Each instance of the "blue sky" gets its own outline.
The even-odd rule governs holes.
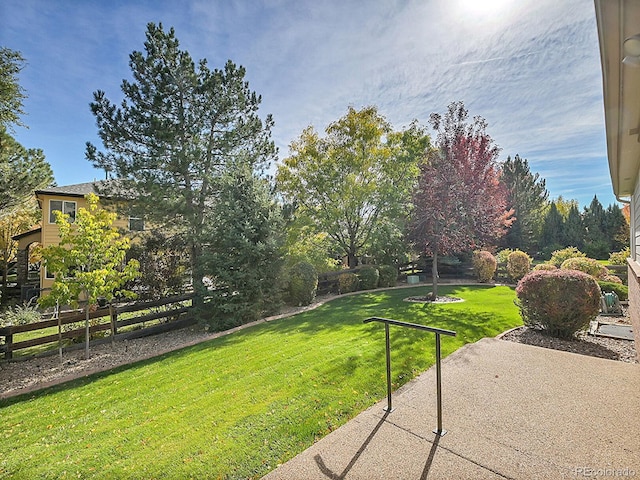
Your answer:
[[[132,79],[127,59],[133,50],[142,50],[147,22],[163,23],[166,28],[173,26],[182,46],[195,59],[207,58],[210,67],[222,67],[228,58],[245,67],[250,87],[263,97],[261,115],[272,114],[276,124],[272,134],[283,159],[288,155],[288,146],[309,124],[321,131],[352,107],[376,105],[397,130],[415,119],[426,125],[431,112],[443,112],[451,101],[463,100],[471,114],[485,117],[489,133],[501,148],[501,159],[517,154],[528,159],[532,170],[545,178],[552,198],[576,199],[584,206],[596,195],[605,206],[614,201],[607,165],[600,64],[593,0],[228,0],[140,1],[3,0],[0,4],[0,45],[20,51],[28,62],[19,79],[27,94],[24,121],[30,129],[16,128],[16,137],[25,147],[42,148],[53,169],[58,186],[104,178],[104,172],[94,170],[84,155],[86,141],[101,145],[89,106],[94,91],[103,89],[112,101],[121,100],[120,85],[123,78]]]

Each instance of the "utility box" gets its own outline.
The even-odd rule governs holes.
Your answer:
[[[419,283],[419,276],[417,275],[408,275],[407,278],[407,283],[410,284],[415,284]]]

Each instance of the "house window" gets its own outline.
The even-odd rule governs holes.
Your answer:
[[[75,222],[76,210],[76,202],[74,201],[50,200],[50,210],[49,223],[55,223],[55,218],[54,211],[59,211],[65,214],[69,215],[69,220],[71,223]]]
[[[145,227],[145,224],[143,219],[142,218],[134,217],[129,217],[129,230],[132,231],[144,231]]]
[[[55,279],[55,275],[54,274],[49,272],[47,268],[45,266],[45,278],[48,279]]]

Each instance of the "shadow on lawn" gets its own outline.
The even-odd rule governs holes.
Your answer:
[[[463,304],[424,304],[404,302],[404,298],[412,295],[425,293],[425,286],[414,289],[398,289],[363,293],[358,295],[339,297],[315,309],[289,317],[258,324],[249,328],[155,357],[86,376],[34,392],[21,395],[0,401],[0,407],[87,385],[96,380],[131,369],[162,362],[168,359],[178,360],[185,356],[213,348],[221,348],[235,345],[262,335],[278,335],[301,334],[309,337],[310,348],[314,348],[313,339],[331,329],[341,330],[342,334],[336,339],[345,353],[335,360],[332,371],[353,372],[361,361],[384,361],[384,327],[379,324],[363,324],[363,320],[372,316],[377,316],[453,330],[457,332],[457,341],[442,340],[443,355],[451,353],[464,344],[475,341],[487,336],[494,336],[502,330],[496,330],[495,315],[464,308]],[[435,335],[412,329],[392,327],[391,340],[395,377],[400,379],[426,364],[415,361],[415,355],[424,354],[432,365],[435,358]],[[364,359],[352,354],[349,349],[357,349],[361,343],[374,341],[379,345],[373,357]],[[445,287],[441,289],[443,295],[454,295],[461,288],[460,293],[464,295],[464,287]],[[477,290],[485,287],[473,287]]]

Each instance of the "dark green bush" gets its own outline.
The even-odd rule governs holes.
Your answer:
[[[579,271],[562,269],[553,271],[540,270],[529,273],[520,281],[516,289],[517,301],[524,323],[530,327],[542,329],[551,335],[562,338],[572,337],[576,332],[588,326],[590,322],[598,315],[600,308],[600,288],[594,277]]]
[[[338,276],[339,293],[342,294],[357,291],[359,286],[359,281],[358,276],[354,273],[343,273]]]
[[[318,284],[318,275],[313,265],[307,262],[300,262],[290,267],[289,272],[288,288],[289,302],[294,305],[308,305],[312,303],[316,295]]]
[[[379,287],[395,287],[397,283],[398,273],[397,269],[390,265],[383,265],[378,268],[379,274],[379,278],[378,283]]]
[[[361,290],[366,290],[373,289],[377,288],[379,280],[379,271],[377,268],[370,266],[364,266],[359,270],[357,274],[359,281],[359,286]]]
[[[612,282],[600,280],[598,282],[602,292],[613,292],[617,295],[620,300],[628,300],[628,287],[622,284],[616,282]]]

